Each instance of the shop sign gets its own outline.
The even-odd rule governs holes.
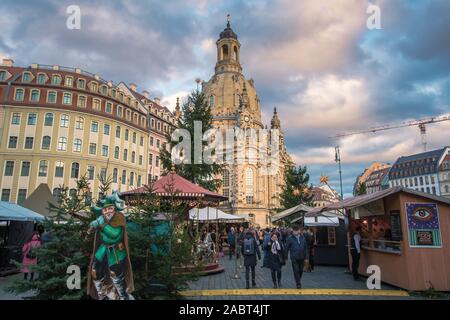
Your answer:
[[[436,203],[406,203],[406,209],[408,232],[410,247],[442,248],[442,243],[440,231],[438,208]]]

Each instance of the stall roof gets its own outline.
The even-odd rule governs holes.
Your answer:
[[[214,221],[219,220],[230,221],[234,220],[235,221],[241,221],[245,220],[245,218],[238,216],[230,214],[228,214],[218,209],[209,207],[209,214],[208,211],[208,207],[198,209],[198,217],[197,214],[197,208],[194,208],[189,211],[189,214],[190,220],[209,221]]]
[[[445,197],[430,194],[406,188],[399,186],[394,187],[379,191],[371,194],[358,196],[346,199],[339,202],[330,204],[323,207],[317,208],[307,213],[306,216],[312,216],[321,215],[322,212],[327,211],[343,209],[351,209],[362,206],[384,198],[390,195],[402,192],[430,199],[432,200],[450,205],[450,199]]]
[[[8,202],[0,201],[0,220],[13,221],[40,221],[44,220],[44,216],[41,215],[35,212],[16,204]]]
[[[305,217],[305,225],[311,227],[317,226],[328,227],[337,227],[340,225],[339,221],[339,217],[334,217],[318,216],[316,217]],[[291,221],[294,223],[302,219],[302,217],[300,217],[293,220]]]
[[[301,212],[308,212],[312,210],[313,210],[313,208],[309,206],[301,204],[297,205],[297,206],[287,209],[276,214],[271,218],[272,222],[274,222],[287,217],[296,213]]]

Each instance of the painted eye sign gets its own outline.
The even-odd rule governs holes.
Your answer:
[[[420,221],[429,221],[433,218],[433,214],[429,209],[425,208],[422,207],[421,209],[420,207],[416,209],[413,214],[413,218]]]

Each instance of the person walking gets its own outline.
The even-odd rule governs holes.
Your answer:
[[[244,264],[246,271],[245,275],[246,283],[246,289],[249,289],[250,272],[251,270],[252,283],[252,287],[256,286],[255,272],[255,268],[257,264],[257,257],[260,261],[261,257],[259,248],[256,240],[254,235],[250,231],[246,233],[246,236],[243,242],[242,250],[242,254],[244,257]]]
[[[229,247],[229,258],[231,261],[233,254],[235,254],[236,242],[236,236],[234,227],[231,227],[229,232],[227,236],[227,240]]]
[[[301,234],[298,226],[294,226],[292,235],[288,238],[286,248],[286,255],[290,254],[291,261],[297,289],[301,289],[301,279],[305,262],[308,263],[309,256],[309,252],[306,239],[303,234]]]
[[[33,233],[31,240],[24,244],[22,251],[23,255],[21,272],[24,274],[24,280],[28,280],[28,274],[30,274],[29,280],[33,282],[34,276],[34,272],[29,267],[37,264],[38,260],[34,249],[41,247],[41,242],[38,233]]]
[[[355,280],[359,280],[359,276],[358,271],[360,258],[361,244],[361,227],[357,226],[356,230],[351,239],[351,246],[352,266],[352,272],[354,279]]]
[[[267,265],[271,272],[271,275],[274,286],[274,288],[281,288],[281,278],[282,274],[281,270],[285,263],[284,251],[284,247],[283,243],[279,239],[279,233],[273,232],[270,239],[265,246],[268,251],[267,256],[268,256]]]
[[[313,231],[308,227],[306,227],[305,230],[304,234],[307,241],[308,248],[309,252],[309,262],[306,267],[306,271],[311,273],[314,269],[314,257],[315,251],[314,253],[315,247],[315,237]]]
[[[237,248],[236,253],[237,259],[241,259],[240,258],[241,251],[245,237],[245,230],[243,226],[242,225],[239,227],[239,231],[237,237]]]
[[[269,227],[264,230],[264,234],[262,244],[263,254],[264,252],[263,263],[262,268],[267,267],[268,267],[268,261],[269,253],[270,249],[266,249],[268,248],[267,245],[271,238],[270,231]]]

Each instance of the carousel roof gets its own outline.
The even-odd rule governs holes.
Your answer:
[[[173,172],[171,172],[153,183],[152,188],[153,192],[158,196],[163,197],[168,197],[173,195],[180,198],[203,198],[214,199],[220,201],[224,201],[228,200],[228,197],[219,194],[206,189],[188,180]],[[149,188],[145,186],[136,189],[120,193],[120,196],[130,196],[143,194],[148,192]]]

